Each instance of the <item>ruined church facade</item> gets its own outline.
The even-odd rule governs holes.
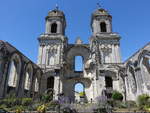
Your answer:
[[[66,23],[65,16],[63,12],[57,9],[56,9],[49,12],[46,18],[46,32],[38,38],[40,45],[39,49],[38,64],[44,71],[42,82],[43,81],[41,88],[44,91],[50,89],[54,89],[54,98],[57,99],[59,94],[63,93],[67,97],[72,101],[75,101],[75,95],[74,88],[76,83],[82,83],[85,89],[84,90],[87,101],[92,101],[90,100],[96,101],[98,96],[101,96],[104,91],[107,97],[110,98],[113,91],[116,90],[120,92],[124,95],[124,99],[129,100],[135,100],[139,94],[148,93],[150,90],[146,90],[142,92],[142,84],[138,82],[140,78],[137,78],[136,72],[137,68],[133,67],[130,71],[130,60],[124,63],[121,62],[120,47],[120,35],[112,31],[112,16],[104,9],[99,9],[95,11],[92,15],[91,22],[92,35],[91,35],[89,44],[83,44],[79,37],[74,44],[69,44],[68,39],[65,34]],[[77,56],[81,56],[83,65],[82,70],[78,71],[75,70],[75,59]],[[150,78],[150,74],[148,71],[146,77]],[[143,87],[146,87],[145,81],[143,81]],[[138,74],[141,73],[139,76],[143,76],[140,71]],[[148,46],[148,54],[149,52],[149,44]],[[149,66],[148,66],[147,70],[149,70]],[[49,83],[53,83],[50,86]]]
[[[53,91],[53,99],[57,100],[60,94],[63,94],[64,96],[69,98],[70,102],[75,102],[75,97],[76,93],[74,90],[76,83],[83,83],[86,101],[91,102],[91,101],[96,102],[98,97],[104,94],[109,98],[114,90],[118,91],[123,94],[125,100],[136,100],[137,96],[141,94],[150,94],[150,42],[145,46],[124,62],[121,61],[120,44],[120,40],[121,38],[119,34],[112,31],[112,16],[104,9],[98,9],[92,13],[91,21],[91,25],[92,33],[90,39],[89,44],[84,44],[80,38],[77,38],[75,44],[69,44],[68,41],[69,38],[65,35],[65,31],[67,23],[63,12],[57,9],[54,9],[47,14],[49,15],[45,18],[46,22],[45,33],[41,34],[38,39],[39,43],[38,63],[36,65],[15,48],[8,43],[1,41],[0,44],[0,86],[2,90],[0,93],[0,98],[6,97],[7,94],[14,93],[18,96],[23,97],[35,97],[40,95],[45,92]],[[82,63],[83,65],[82,70],[78,71],[75,69],[76,57],[82,57]]]

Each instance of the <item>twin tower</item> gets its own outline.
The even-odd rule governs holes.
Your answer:
[[[92,35],[89,44],[83,44],[81,40],[78,38],[75,44],[68,44],[68,39],[65,34],[66,25],[66,21],[64,13],[57,9],[53,9],[55,10],[50,11],[45,19],[46,19],[46,28],[45,32],[38,38],[39,42],[39,47],[38,64],[43,70],[44,74],[42,86],[42,90],[45,91],[51,89],[53,89],[55,93],[53,98],[57,98],[58,93],[62,93],[66,96],[72,101],[75,101],[75,96],[74,87],[76,83],[82,83],[85,89],[85,93],[87,97],[87,101],[92,99],[94,100],[97,96],[101,95],[102,91],[108,87],[114,88],[112,90],[118,89],[119,85],[115,77],[117,73],[117,69],[110,69],[109,65],[116,64],[121,64],[120,47],[120,36],[116,33],[112,32],[112,16],[104,9],[97,9],[92,15],[91,21]],[[75,71],[75,60],[76,56],[82,56],[82,62],[83,66],[81,71]]]

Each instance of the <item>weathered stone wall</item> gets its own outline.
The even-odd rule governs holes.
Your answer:
[[[15,48],[8,43],[6,42],[0,41],[0,68],[1,66],[0,75],[0,87],[1,91],[0,92],[0,98],[2,98],[10,94],[15,94],[16,96],[23,97],[28,97],[35,96],[39,93],[40,89],[40,81],[42,74],[42,72],[40,68],[25,56]]]
[[[150,77],[150,43],[149,43],[141,49],[132,56],[126,61],[125,62],[125,71],[124,73],[126,74],[125,79],[126,92],[127,100],[136,100],[138,95],[143,94],[150,94],[150,83],[149,85]]]

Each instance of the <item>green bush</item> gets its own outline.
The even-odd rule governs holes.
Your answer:
[[[32,98],[22,98],[21,101],[22,99],[22,104],[23,106],[27,106],[32,104]]]
[[[17,98],[8,98],[1,100],[3,101],[3,105],[4,104],[8,107],[15,106],[17,102],[16,99]]]
[[[150,96],[147,94],[141,94],[143,95],[139,95],[137,99],[137,100],[138,105],[141,109],[144,108],[144,106],[150,106],[150,102],[149,99],[150,101]]]
[[[115,90],[112,94],[112,99],[118,101],[122,101],[123,100],[123,96],[120,92],[116,91]]]
[[[47,94],[43,94],[41,97],[42,102],[46,103],[51,101],[53,97],[52,95]]]

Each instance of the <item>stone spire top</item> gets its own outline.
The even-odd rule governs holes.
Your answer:
[[[84,42],[79,38],[81,37],[77,37],[76,40],[75,44],[76,43],[77,44],[82,44]]]

